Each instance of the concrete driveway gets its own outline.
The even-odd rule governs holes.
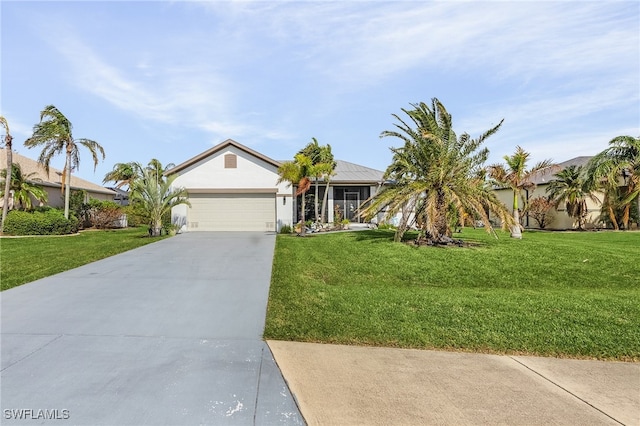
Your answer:
[[[187,424],[305,424],[268,347],[262,339],[275,241],[275,236],[256,233],[188,233],[158,242],[94,263],[0,293],[1,301],[1,424],[59,423],[100,425]]]

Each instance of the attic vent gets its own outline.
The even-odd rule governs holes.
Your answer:
[[[226,154],[224,157],[224,167],[227,168],[237,168],[237,156],[234,154]]]

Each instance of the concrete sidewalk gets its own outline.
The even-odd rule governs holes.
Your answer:
[[[505,356],[419,350],[365,347],[274,341],[267,341],[308,425],[553,425],[640,425],[640,364],[517,356]]]

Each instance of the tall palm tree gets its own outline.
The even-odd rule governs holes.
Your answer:
[[[319,160],[322,165],[321,171],[323,172],[323,176],[322,176],[325,181],[325,190],[322,202],[320,217],[320,222],[323,223],[325,222],[325,215],[331,178],[335,175],[335,169],[337,165],[331,150],[331,146],[328,144],[320,148]]]
[[[568,215],[576,221],[579,230],[583,230],[586,217],[588,213],[587,203],[587,199],[597,202],[599,202],[598,198],[585,185],[583,171],[582,167],[572,165],[555,174],[554,179],[549,184],[546,190],[550,199],[554,201],[556,207],[564,203]]]
[[[394,125],[398,130],[382,132],[381,137],[394,137],[403,141],[405,146],[391,149],[394,155],[392,164],[386,169],[385,178],[394,182],[369,199],[370,204],[362,210],[362,215],[369,219],[386,208],[385,217],[394,216],[408,206],[415,206],[422,232],[427,239],[434,243],[448,242],[452,234],[450,211],[469,214],[482,220],[488,232],[493,231],[487,211],[493,211],[502,219],[505,225],[511,224],[511,219],[508,211],[482,177],[481,171],[489,153],[487,148],[479,149],[483,142],[500,128],[503,121],[474,140],[466,132],[458,137],[453,129],[451,116],[440,101],[434,97],[430,108],[426,103],[412,104],[413,110],[401,110],[411,119],[408,123],[397,115],[393,115],[400,123]]]
[[[302,195],[301,205],[302,211],[301,235],[306,235],[305,222],[305,194],[311,187],[311,178],[313,171],[313,167],[312,160],[305,155],[300,153],[295,155],[295,160],[282,163],[278,169],[279,178],[277,184],[287,181],[293,186],[297,187],[295,194],[296,197]]]
[[[4,117],[0,115],[0,125],[4,128],[5,134],[4,138],[6,153],[6,159],[7,163],[5,171],[6,175],[11,176],[13,175],[12,170],[12,143],[13,137],[11,136],[9,127],[8,123]],[[8,211],[8,205],[10,194],[10,184],[11,180],[6,180],[5,178],[5,183],[3,201],[2,218],[0,224],[0,232],[1,234],[4,228],[4,224]]]
[[[190,205],[186,189],[182,188],[173,188],[172,184],[177,176],[173,176],[166,179],[159,179],[152,169],[145,168],[140,179],[134,181],[131,193],[131,197],[132,201],[138,203],[148,215],[150,220],[149,226],[151,236],[159,236],[162,228],[162,217],[174,207],[181,204]]]
[[[13,202],[14,208],[18,205],[20,209],[31,210],[33,207],[32,198],[41,203],[46,203],[48,197],[46,191],[40,186],[36,184],[43,181],[35,176],[38,174],[35,172],[25,175],[23,175],[20,164],[12,164],[11,171],[11,178],[7,180],[7,169],[0,170],[0,178],[4,179],[4,188],[0,190],[3,198],[9,193],[13,192]],[[7,181],[9,184],[9,189],[7,192]]]
[[[531,168],[527,169],[527,164],[530,154],[518,145],[513,155],[506,155],[502,158],[506,161],[506,166],[501,164],[490,165],[488,169],[489,175],[497,184],[506,186],[512,189],[513,193],[513,216],[515,224],[511,227],[511,237],[516,238],[522,238],[520,223],[519,210],[518,202],[521,197],[522,191],[526,189],[532,190],[536,187],[531,178],[535,174],[553,166],[552,160],[545,160],[538,163]]]
[[[616,198],[614,193],[619,193],[619,199],[617,203],[612,202],[608,204],[610,211],[616,203],[622,208],[622,222],[625,229],[629,229],[629,220],[631,216],[631,206],[634,201],[638,203],[638,207],[640,211],[640,137],[624,136],[619,136],[612,139],[609,143],[609,147],[592,158],[587,165],[587,183],[591,188],[600,187],[604,188],[608,199]],[[617,223],[614,218],[614,225],[617,230]],[[614,216],[612,211],[608,212],[610,216]]]
[[[72,124],[54,105],[47,105],[40,114],[40,122],[34,126],[32,136],[23,143],[29,148],[43,146],[41,153],[37,161],[44,165],[45,172],[49,173],[49,165],[52,158],[56,155],[64,152],[66,157],[63,172],[63,181],[62,186],[65,190],[65,207],[64,212],[65,218],[69,218],[69,208],[71,177],[71,173],[79,167],[80,160],[78,146],[81,145],[88,149],[92,155],[95,170],[99,161],[98,152],[104,161],[105,156],[104,149],[98,142],[88,139],[74,139],[72,132]]]
[[[331,150],[330,145],[320,146],[317,140],[314,136],[311,142],[298,152],[310,158],[313,167],[310,173],[313,180],[315,189],[314,202],[314,210],[316,222],[324,222],[324,214],[328,192],[330,178],[334,171],[336,166]],[[320,214],[319,212],[319,180],[325,180],[326,187]]]

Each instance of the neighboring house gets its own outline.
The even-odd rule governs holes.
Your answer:
[[[546,191],[549,183],[554,180],[554,175],[568,167],[573,166],[579,167],[587,164],[592,157],[590,156],[580,156],[555,165],[544,171],[534,174],[531,180],[536,186],[534,190],[523,190],[521,195],[527,199],[531,199],[540,196],[546,197],[548,195]],[[567,214],[564,203],[562,203],[554,211],[554,217],[544,229],[559,230],[573,229],[576,221]],[[587,199],[588,214],[585,226],[587,228],[602,228],[606,226],[600,220],[601,203]],[[511,209],[513,202],[513,193],[511,189],[507,188],[495,189],[499,199]],[[527,215],[522,218],[523,224],[526,228],[539,228],[537,221]],[[603,194],[599,192],[595,194],[599,201],[602,202],[603,198]]]
[[[294,196],[294,188],[287,182],[276,183],[279,179],[278,168],[282,163],[229,139],[165,172],[167,176],[176,175],[174,186],[187,189],[191,206],[179,205],[172,209],[172,221],[182,225],[185,231],[279,231],[283,225],[291,226],[299,220],[298,203]],[[358,222],[357,207],[376,191],[383,172],[337,160],[336,174],[331,179],[328,197],[327,217],[329,222],[333,221],[334,206],[339,205],[344,217]],[[319,200],[323,197],[325,185],[321,180],[319,190]],[[307,213],[307,219],[312,219],[312,214]],[[309,193],[316,192],[313,185]],[[313,212],[313,204],[308,211]]]
[[[122,188],[111,187],[107,187],[107,189],[114,191],[115,195],[113,201],[120,205],[121,206],[125,206],[129,205],[129,192],[121,189]]]
[[[33,181],[33,183],[42,187],[46,190],[48,197],[47,205],[54,207],[64,207],[64,196],[61,183],[62,171],[51,166],[48,175],[42,165],[36,161],[22,155],[14,151],[11,156],[14,164],[20,164],[21,169],[24,176],[34,173],[33,177],[41,179],[41,182]],[[77,177],[71,174],[71,190],[82,190],[86,191],[86,202],[90,198],[102,200],[114,200],[116,193],[111,190]],[[0,170],[6,169],[6,147],[0,150]],[[0,199],[0,207],[2,204],[2,199]]]

